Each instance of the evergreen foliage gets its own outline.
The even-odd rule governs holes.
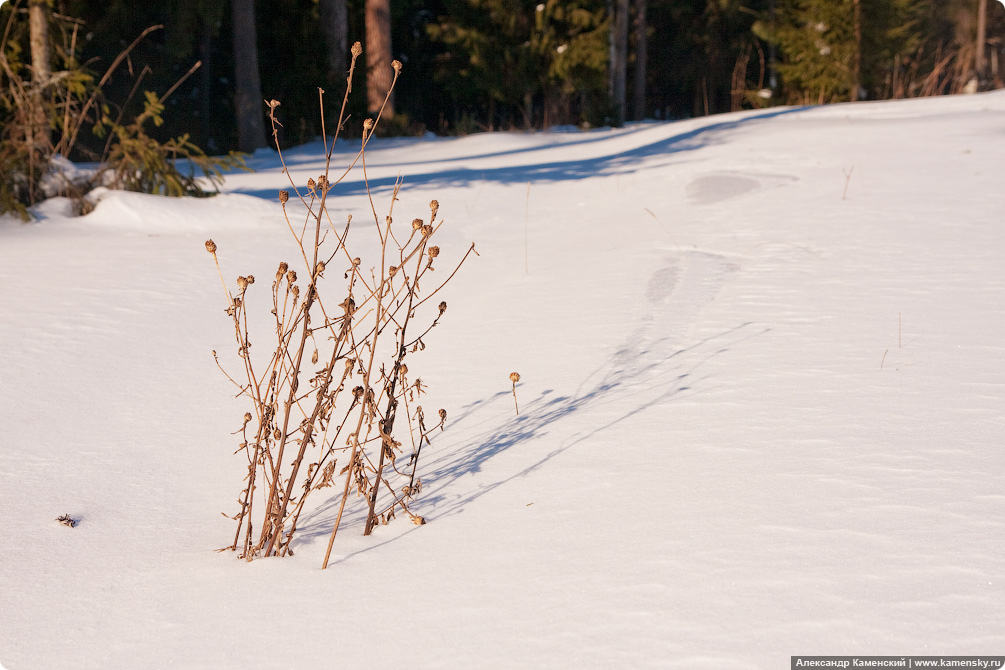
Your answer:
[[[234,153],[221,157],[209,157],[185,134],[162,141],[147,134],[148,124],[158,127],[164,124],[165,101],[196,68],[192,68],[163,96],[145,90],[142,110],[126,123],[128,104],[151,70],[146,66],[132,72],[132,88],[123,108],[115,108],[104,96],[104,86],[120,68],[133,69],[130,59],[136,46],[160,27],[154,25],[121,50],[100,78],[76,57],[82,21],[57,13],[47,12],[51,76],[37,81],[25,59],[25,28],[8,15],[0,42],[0,184],[0,213],[11,212],[27,219],[27,207],[54,195],[70,196],[81,208],[86,206],[82,196],[99,185],[167,195],[206,195],[203,178],[215,187],[221,183],[223,170],[244,167],[243,157]],[[80,171],[66,161],[66,157],[97,160],[97,169]],[[99,151],[77,142],[85,136],[103,148]]]
[[[856,32],[855,0],[647,0],[646,118],[682,118],[770,104],[831,102],[960,92],[974,81],[977,0],[858,0],[859,20]],[[443,134],[507,128],[541,128],[560,124],[601,125],[613,119],[608,79],[612,1],[608,0],[394,0],[391,4],[393,56],[405,65],[396,89],[395,118],[382,121],[384,132],[415,134],[427,129]],[[126,63],[101,85],[101,98],[110,106],[112,118],[135,119],[146,112],[142,90],[166,91],[199,60],[203,66],[167,99],[161,125],[145,124],[145,136],[162,144],[180,138],[213,154],[237,147],[234,98],[233,28],[229,0],[167,0],[153,4],[128,0],[49,0],[53,13],[67,18],[53,21],[53,69],[68,78],[63,89],[79,100],[87,77],[104,70],[137,34],[156,23],[165,26],[137,45]],[[282,101],[285,121],[279,139],[283,147],[311,140],[322,133],[317,87],[335,91],[347,73],[333,72],[316,0],[257,0],[256,19],[262,98]],[[1005,6],[992,0],[988,5],[987,75],[979,81],[981,87],[1005,85]],[[24,20],[14,20],[4,53],[13,71],[30,65]],[[364,39],[364,0],[347,0],[348,43]],[[77,137],[75,158],[100,158],[107,139],[84,132]],[[639,35],[630,29],[628,80],[633,80]],[[353,96],[348,113],[357,120],[367,114],[363,100]],[[0,7],[0,22],[5,22],[23,1],[12,0]],[[16,103],[8,96],[2,133],[7,133]],[[327,129],[331,132],[336,110],[325,107]],[[366,87],[366,72],[359,71],[353,86]],[[0,156],[6,166],[31,157]],[[51,118],[51,132],[58,134],[62,120]],[[77,59],[72,68],[60,48]],[[772,70],[779,75],[769,97]],[[142,72],[142,87],[131,95]],[[65,48],[75,32],[74,49]]]
[[[780,3],[776,17],[777,27],[774,36],[778,43],[783,58],[777,69],[784,83],[785,96],[790,101],[806,104],[845,101],[853,99],[854,67],[857,49],[853,24],[853,0],[790,0]]]
[[[438,79],[458,101],[466,101],[462,113],[484,128],[582,123],[597,119],[598,99],[603,96],[607,59],[607,20],[604,3],[593,0],[566,2],[551,0],[539,3],[532,0],[447,0],[444,14],[428,26],[429,35],[446,47],[439,57]]]

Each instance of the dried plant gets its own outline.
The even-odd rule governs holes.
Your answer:
[[[508,376],[512,383],[512,391],[514,399],[515,409],[517,415],[519,415],[519,411],[515,389],[516,383],[520,381],[520,374],[517,372],[513,372]]]
[[[335,142],[326,145],[326,170],[302,189],[291,180],[291,189],[279,192],[286,222],[300,252],[299,269],[284,261],[279,263],[271,287],[271,315],[270,352],[262,357],[253,356],[248,298],[257,281],[253,275],[239,276],[233,293],[221,274],[243,374],[229,377],[253,406],[242,418],[239,451],[247,457],[248,469],[235,520],[238,524],[231,549],[247,560],[262,557],[292,555],[291,544],[310,493],[320,489],[337,488],[336,480],[342,477],[342,490],[323,565],[327,565],[351,493],[362,499],[366,507],[365,535],[400,514],[421,525],[425,519],[410,512],[409,504],[422,488],[416,472],[423,444],[429,444],[432,431],[445,425],[447,412],[440,408],[438,424],[429,425],[420,402],[426,384],[406,366],[406,356],[426,348],[425,339],[447,311],[447,302],[430,302],[474,250],[473,244],[441,282],[432,277],[442,253],[432,242],[443,222],[437,219],[439,203],[431,201],[428,221],[416,218],[406,227],[393,225],[393,208],[401,183],[395,185],[386,217],[379,217],[371,194],[370,203],[376,237],[373,263],[365,262],[345,245],[352,217],[338,226],[330,219],[327,198],[358,162],[366,179],[366,146],[380,120],[364,119],[361,146],[351,164],[337,176],[328,171]],[[355,44],[335,138],[343,127],[356,61],[362,50]],[[302,225],[293,225],[290,198],[300,201],[308,209]],[[275,140],[279,101],[268,102]],[[220,272],[217,246],[211,239],[205,243]],[[396,62],[389,97],[402,66]],[[407,448],[412,453],[404,466],[402,455]],[[319,89],[323,116],[323,91]]]

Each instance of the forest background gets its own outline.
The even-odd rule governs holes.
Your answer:
[[[102,99],[134,115],[143,109],[142,89],[161,94],[182,81],[165,104],[162,123],[150,133],[163,139],[184,134],[209,153],[266,146],[266,100],[281,101],[281,145],[298,145],[321,135],[323,113],[329,135],[339,110],[334,102],[321,112],[317,89],[321,87],[341,98],[351,44],[362,42],[366,67],[360,68],[354,85],[370,93],[350,98],[351,114],[357,120],[379,108],[394,58],[405,65],[382,126],[386,134],[460,134],[499,129],[618,125],[633,119],[677,119],[766,106],[914,97],[1003,87],[1005,5],[996,0],[398,0],[170,0],[140,4],[127,0],[19,0],[0,7],[0,24],[10,28],[4,51],[9,61],[30,63],[29,8],[40,5],[48,14],[51,58],[72,61],[98,77],[147,27],[163,25],[142,40],[102,87]],[[104,140],[82,134],[72,158],[86,160],[88,148],[98,152]]]

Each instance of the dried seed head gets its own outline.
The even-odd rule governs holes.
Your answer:
[[[432,217],[435,217],[438,211],[439,205],[438,201],[434,199],[430,203],[430,208],[432,213]]]
[[[403,364],[401,364],[399,368],[400,374],[403,376],[407,375],[408,371],[408,369],[407,365]]]
[[[278,428],[276,428],[273,433],[274,439],[279,440],[282,436],[282,431]]]
[[[520,381],[521,377],[519,373],[517,372],[512,372],[509,376],[509,378],[514,384]]]
[[[281,102],[277,100],[274,99],[269,101],[266,104],[269,106],[270,110],[274,110],[276,108],[281,105]]]
[[[447,304],[444,300],[439,303],[438,310],[439,308],[439,314],[441,315],[445,312],[447,308]]]
[[[217,246],[213,240],[210,239],[205,242],[205,247],[208,252],[214,255],[217,249]]]
[[[287,203],[289,199],[289,194],[287,190],[279,190],[279,201],[283,204]]]
[[[398,269],[396,266],[390,266],[388,270],[388,273],[390,277],[392,277],[397,273]]]
[[[353,266],[357,267],[361,264],[361,260],[358,256],[352,260]]]
[[[339,306],[343,308],[347,316],[351,316],[355,311],[355,302],[351,297],[347,297]]]
[[[246,412],[244,416],[244,422],[247,423],[251,421],[252,420],[252,416],[250,412]]]
[[[325,264],[323,261],[319,261],[316,266],[315,273],[316,275],[320,275],[325,269]]]
[[[363,129],[368,132],[370,131],[373,125],[373,120],[368,118],[363,120]]]
[[[361,386],[356,386],[353,390],[353,396],[356,401],[359,401],[363,396],[364,392],[364,388],[360,385]]]
[[[433,228],[432,226],[427,224],[427,225],[422,226],[422,235],[425,237],[430,237],[433,232]]]
[[[361,43],[358,41],[352,45],[351,49],[351,53],[353,57],[357,57],[362,54],[362,50]]]
[[[293,284],[297,279],[297,275],[295,271],[290,269],[287,273],[287,281],[291,284]]]
[[[277,282],[285,275],[288,270],[288,264],[285,262],[281,262],[279,265],[276,276]]]
[[[330,185],[326,176],[324,175],[320,175],[317,181],[318,186],[322,191],[326,191],[330,189]]]
[[[317,185],[313,178],[309,178],[307,183],[307,187],[310,191],[314,191]]]
[[[434,258],[438,256],[440,250],[438,246],[431,246],[428,250],[428,254],[430,258]]]
[[[243,276],[239,276],[236,281],[238,286],[241,290],[246,290],[249,283],[247,278]]]
[[[248,286],[255,283],[255,277],[252,275],[248,275],[246,279],[247,279]]]
[[[421,516],[412,516],[412,520],[413,524],[418,525],[425,525],[426,523],[425,519]]]
[[[447,413],[445,409],[440,409],[438,412],[439,416],[441,419],[441,421],[445,421],[447,417]]]
[[[294,285],[291,290],[296,301],[299,298],[300,290],[298,286]]]
[[[313,353],[312,358],[312,364],[317,364],[317,363],[319,359],[319,354],[317,350],[316,349]]]
[[[422,228],[424,223],[422,219],[417,218],[413,220],[412,224],[413,230],[419,230]]]
[[[400,73],[400,72],[402,68],[402,64],[397,60],[393,60],[391,64],[392,68],[394,69],[395,73]]]

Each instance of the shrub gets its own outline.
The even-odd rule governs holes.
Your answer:
[[[15,22],[19,8],[15,2],[0,41],[0,214],[11,212],[26,220],[30,217],[27,208],[48,197],[64,194],[83,206],[83,195],[98,185],[172,196],[207,195],[204,179],[217,189],[224,169],[246,169],[242,155],[233,152],[225,157],[209,157],[189,140],[188,134],[161,143],[147,134],[147,124],[161,125],[164,102],[178,86],[199,67],[199,62],[163,96],[146,90],[143,111],[127,123],[121,110],[113,120],[112,107],[102,96],[102,88],[135,47],[149,34],[163,26],[151,26],[122,51],[99,80],[76,57],[77,34],[82,22],[59,14],[48,17],[58,29],[48,30],[54,70],[45,81],[34,81],[22,56],[23,49],[16,35],[24,29]],[[102,155],[89,155],[77,143],[83,127],[89,126],[96,136],[107,138]],[[99,163],[97,170],[77,172],[71,177],[65,169],[66,159],[76,152]],[[149,69],[143,68],[137,76],[134,93]]]
[[[364,535],[401,514],[419,525],[426,521],[410,511],[409,504],[422,488],[417,469],[423,444],[429,445],[432,432],[445,426],[446,411],[427,413],[421,404],[426,384],[406,365],[406,357],[425,347],[425,339],[443,317],[448,305],[432,300],[474,249],[472,244],[446,279],[437,282],[432,275],[442,256],[433,240],[443,222],[437,219],[439,204],[432,200],[428,221],[416,218],[407,225],[393,224],[392,213],[401,182],[395,186],[386,217],[380,218],[370,199],[375,237],[373,260],[366,262],[346,245],[352,217],[339,226],[330,218],[327,200],[333,187],[359,162],[365,175],[365,149],[380,120],[364,119],[360,149],[351,165],[336,179],[327,170],[303,189],[291,181],[292,196],[285,190],[279,192],[286,222],[301,257],[294,263],[279,262],[271,287],[269,326],[259,325],[248,308],[256,280],[253,275],[239,276],[233,292],[220,273],[235,334],[241,374],[228,376],[251,406],[242,418],[239,450],[247,459],[247,473],[236,516],[237,528],[231,548],[244,558],[292,555],[292,543],[309,494],[335,485],[343,477],[341,496],[323,567],[327,566],[351,491],[365,502]],[[355,44],[335,138],[343,126],[356,60],[363,49]],[[261,327],[255,341],[271,341],[267,355],[253,356],[250,332]],[[291,222],[291,196],[308,208],[302,225]],[[274,138],[278,138],[275,100],[269,104]],[[220,271],[217,246],[211,239],[205,243]],[[402,66],[395,60],[392,90]],[[420,283],[436,287],[420,292]]]

